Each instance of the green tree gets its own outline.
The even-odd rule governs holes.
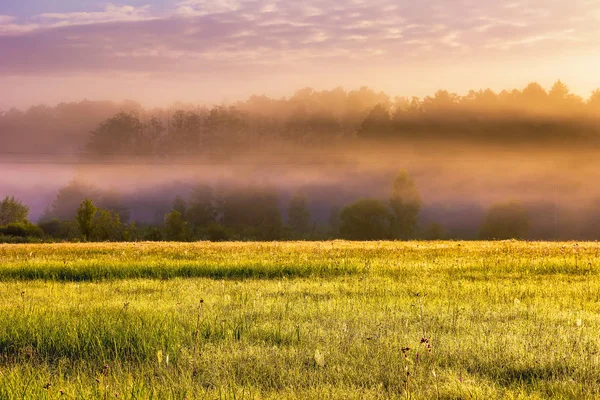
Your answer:
[[[306,196],[303,192],[298,192],[291,198],[288,210],[288,223],[295,232],[303,234],[307,233],[310,229],[310,213]]]
[[[25,205],[18,200],[11,196],[11,197],[6,196],[0,203],[0,226],[9,224],[14,223],[24,222],[27,220],[29,212],[29,207]]]
[[[85,199],[81,204],[77,212],[76,218],[80,231],[83,236],[85,240],[89,240],[92,236],[94,228],[94,217],[97,212],[97,208],[90,199]]]
[[[340,214],[340,234],[345,238],[351,240],[382,240],[391,238],[391,226],[392,216],[388,209],[380,201],[373,199],[363,199],[343,208]]]
[[[174,241],[187,241],[189,238],[188,223],[185,221],[181,212],[174,209],[173,211],[165,215],[165,231],[167,240]]]
[[[93,239],[100,241],[124,241],[128,239],[127,226],[121,222],[119,214],[113,211],[103,209],[99,209],[94,220],[94,224]]]
[[[394,237],[399,239],[406,240],[414,238],[417,230],[418,221],[418,217],[421,207],[421,201],[419,192],[414,182],[405,170],[401,170],[393,181],[392,188],[392,194],[390,200],[390,204],[394,214],[392,229]]]
[[[506,203],[501,203],[491,206],[486,215],[480,231],[480,237],[483,239],[498,239],[502,240],[511,239],[522,239],[527,236],[529,228],[529,217],[527,211],[523,205],[518,202],[508,202]]]

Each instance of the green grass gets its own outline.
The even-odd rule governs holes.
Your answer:
[[[314,243],[260,243],[0,245],[0,398],[116,398],[211,398],[251,399],[258,398],[371,398],[456,399],[465,398],[600,398],[600,244],[592,243],[458,242],[332,242]],[[429,350],[421,338],[429,339]]]

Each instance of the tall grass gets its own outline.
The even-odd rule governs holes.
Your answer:
[[[322,243],[251,244],[247,243],[208,244],[12,245],[0,248],[0,398],[116,398],[204,398],[592,398],[600,396],[600,282],[597,244],[499,242],[495,243],[420,242],[400,243],[381,242],[367,243],[330,242]]]

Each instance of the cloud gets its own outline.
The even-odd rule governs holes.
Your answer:
[[[171,10],[158,14],[149,6],[107,5],[103,10],[67,13],[44,13],[22,21],[6,15],[0,16],[0,52],[3,56],[0,74],[51,74],[81,71],[119,71],[162,74],[177,73],[219,73],[233,71],[300,69],[307,65],[331,66],[358,60],[388,65],[415,60],[427,53],[438,60],[479,56],[488,52],[531,52],[531,48],[553,46],[554,51],[577,44],[591,46],[599,44],[600,34],[596,4],[587,0],[572,0],[567,4],[561,0],[524,0],[507,4],[491,0],[423,0],[417,8],[410,0],[342,0],[335,2],[312,0],[297,2],[265,0],[182,0],[175,3]]]
[[[148,5],[142,7],[124,6],[120,6],[108,4],[103,11],[95,12],[48,13],[44,13],[36,16],[34,20],[40,21],[41,24],[52,27],[60,27],[65,26],[93,24],[111,22],[121,22],[147,20],[152,18],[149,14],[150,6]]]
[[[0,15],[0,35],[12,35],[19,34],[32,31],[39,28],[39,25],[35,24],[21,24],[17,23],[16,18],[12,16],[4,15]]]

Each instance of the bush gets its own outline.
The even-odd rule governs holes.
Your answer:
[[[11,223],[7,225],[0,228],[0,234],[7,236],[19,237],[24,238],[41,238],[44,234],[41,228],[35,225],[28,222],[18,222],[16,223]]]
[[[441,240],[446,239],[446,233],[443,227],[438,223],[432,223],[425,227],[422,232],[421,236],[423,240]]]
[[[527,211],[519,202],[510,202],[493,205],[489,210],[482,225],[479,236],[483,239],[498,239],[502,240],[511,239],[522,239],[527,236],[529,228],[529,219]]]
[[[43,221],[38,224],[41,229],[45,235],[53,238],[67,240],[73,239],[79,237],[79,230],[77,224],[73,221],[63,221],[56,219],[50,219],[52,220]]]
[[[207,236],[210,241],[215,242],[226,241],[230,239],[231,235],[229,231],[223,226],[219,224],[213,223],[208,226],[207,231]]]
[[[380,201],[373,199],[362,199],[344,208],[340,214],[340,234],[345,238],[351,240],[382,240],[391,238],[391,224],[393,217],[389,211]]]

